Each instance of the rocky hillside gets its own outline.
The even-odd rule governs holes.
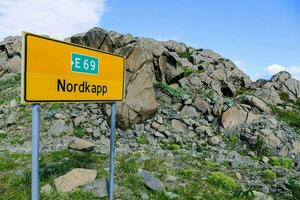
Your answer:
[[[127,59],[126,74],[126,97],[124,103],[118,104],[117,157],[116,165],[117,199],[300,199],[300,81],[293,79],[288,72],[281,72],[275,75],[269,80],[258,80],[254,82],[231,61],[208,49],[196,49],[175,41],[158,41],[146,38],[138,38],[128,34],[122,34],[97,28],[93,28],[87,32],[70,37],[66,41],[124,55]],[[95,104],[43,104],[41,111],[41,182],[43,199],[101,199],[107,195],[105,180],[107,176],[109,142],[108,119],[110,111],[109,105],[93,103]],[[7,37],[0,45],[0,199],[28,199],[30,191],[31,111],[29,106],[19,104],[20,82],[21,42],[19,37]],[[81,181],[73,178],[78,176],[82,177]]]

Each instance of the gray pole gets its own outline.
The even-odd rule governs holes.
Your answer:
[[[33,104],[32,107],[32,196],[32,200],[38,200],[39,198],[39,159],[39,138],[40,126],[39,109],[40,105],[38,104]]]
[[[110,125],[111,129],[110,136],[110,162],[109,179],[109,200],[113,200],[115,198],[113,197],[114,191],[114,168],[115,150],[115,134],[116,116],[116,103],[114,102],[111,107],[111,121]]]

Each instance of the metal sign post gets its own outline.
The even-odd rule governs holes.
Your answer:
[[[114,188],[114,169],[115,151],[115,134],[116,116],[116,104],[114,101],[111,106],[111,116],[110,129],[111,127],[110,136],[110,162],[109,179],[109,200],[113,200]]]
[[[31,199],[34,200],[38,200],[39,198],[39,142],[40,124],[39,109],[40,105],[38,104],[33,104],[32,107],[32,184],[32,195]]]

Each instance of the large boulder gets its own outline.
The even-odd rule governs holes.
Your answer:
[[[221,121],[224,128],[232,128],[236,126],[248,123],[250,123],[259,118],[259,115],[257,115],[251,112],[247,112],[244,110],[236,106],[233,106],[227,110],[222,114],[222,118]]]
[[[155,97],[156,97],[153,85],[154,80],[155,80],[153,67],[152,63],[146,63],[142,68],[131,76],[128,83],[126,90],[125,102],[119,105],[118,113],[119,122],[118,122],[121,127],[125,129],[134,123],[139,123],[148,118],[152,116],[156,111],[158,104]]]
[[[57,190],[60,192],[69,192],[76,188],[76,187],[84,185],[93,182],[95,179],[98,171],[90,169],[85,169],[77,168],[72,170],[66,174],[55,179],[54,182],[55,185]]]
[[[254,86],[260,87],[266,90],[267,89],[271,97],[269,98],[272,102],[270,103],[274,104],[278,104],[279,103],[278,96],[280,95],[277,95],[273,92],[277,92],[277,94],[284,92],[284,93],[288,94],[289,98],[294,101],[298,98],[300,98],[300,81],[296,80],[297,79],[292,78],[291,74],[285,71],[282,71],[271,77],[270,81],[264,81],[260,80],[256,81],[255,85]],[[266,96],[265,94],[262,95]]]
[[[20,36],[13,36],[15,37],[10,36],[6,38],[5,37],[4,41],[0,42],[0,71],[7,71],[13,73],[21,73],[21,51],[22,47],[21,38]]]
[[[88,31],[88,32],[75,35],[70,38],[70,42],[82,45],[87,46],[98,49],[106,51],[113,52],[114,50],[114,46],[113,42],[108,33],[106,30],[99,28],[94,28]]]

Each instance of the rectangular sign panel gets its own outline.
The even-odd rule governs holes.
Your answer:
[[[125,57],[78,45],[52,39],[28,33],[23,33],[23,48],[22,83],[22,101],[26,103],[57,102],[79,102],[102,101],[106,102],[123,101],[124,96],[125,64]]]

